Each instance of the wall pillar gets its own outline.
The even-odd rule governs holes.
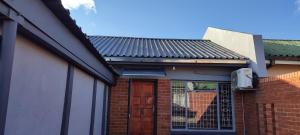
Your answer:
[[[172,104],[171,97],[171,81],[167,79],[159,79],[157,83],[158,84],[157,87],[157,135],[170,135],[170,131],[171,127],[170,128],[171,118],[171,102]]]
[[[11,79],[13,62],[15,44],[16,40],[17,30],[17,22],[16,22],[12,20],[4,20],[2,26],[2,39],[0,49],[0,134],[4,134],[4,132],[6,120],[7,109],[8,101],[10,87],[10,83]]]

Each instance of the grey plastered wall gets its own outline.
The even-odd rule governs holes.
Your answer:
[[[103,114],[103,108],[105,95],[104,94],[105,88],[105,84],[99,81],[97,81],[97,86],[96,97],[95,112],[94,129],[94,135],[101,135],[102,133]]]
[[[85,46],[87,45],[82,44],[63,24],[44,4],[41,0],[5,0],[10,6],[18,10],[19,13],[29,20],[35,25],[38,27],[53,39],[56,41],[73,54],[83,62],[99,72],[108,78],[113,78],[113,74],[98,60]]]
[[[203,39],[208,39],[220,45],[238,53],[245,56],[250,59],[250,66],[253,70],[253,71],[257,73],[259,77],[266,77],[267,75],[267,71],[266,67],[265,60],[264,50],[262,42],[262,36],[260,35],[255,35],[247,33],[244,33],[226,30],[209,27],[203,37]]]
[[[60,134],[62,118],[67,75],[68,63],[67,63],[56,56],[48,52],[22,37],[18,36],[16,41],[15,54],[13,64],[13,68],[11,84],[8,107],[5,135],[56,135]]]
[[[93,78],[79,69],[75,68],[73,84],[72,97],[69,125],[69,130],[68,134],[71,135],[88,135],[90,130],[91,116],[92,102],[93,92],[94,78]]]
[[[231,79],[231,72],[240,68],[241,67],[217,66],[201,66],[194,64],[196,65],[182,66],[139,66],[130,66],[126,65],[126,66],[119,65],[115,65],[114,68],[121,74],[123,69],[130,69],[134,67],[133,69],[138,69],[136,68],[145,69],[164,69],[166,76],[162,78],[174,80],[198,80],[217,81],[230,81]],[[143,77],[146,78],[152,78],[153,80],[153,77]]]
[[[195,66],[189,67],[184,66],[186,67],[175,66],[175,68],[171,67],[169,67],[165,68],[166,72],[166,78],[174,80],[198,80],[217,81],[230,81],[230,76],[231,72],[238,68],[222,67],[199,67]]]

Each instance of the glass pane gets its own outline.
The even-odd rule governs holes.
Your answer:
[[[186,116],[185,112],[186,108],[185,87],[185,83],[181,81],[173,81],[172,84],[172,128],[175,129],[180,129],[185,128],[186,122]]]
[[[216,83],[212,82],[193,82],[188,85],[190,85],[194,87],[190,87],[188,92],[187,94],[188,118],[188,128],[191,129],[203,129],[201,130],[217,129],[217,102]]]
[[[203,90],[201,91],[212,90],[216,90],[217,86],[217,83],[213,82],[188,82],[187,84],[188,90],[192,91],[195,90],[199,91]]]
[[[219,85],[215,82],[193,82],[177,81],[173,81],[172,84],[172,128],[175,129],[185,129],[185,128],[193,130],[218,130],[217,106],[218,108],[217,101],[217,86],[219,91],[220,129],[233,129],[232,115],[231,92],[230,83],[219,83]]]
[[[232,117],[232,106],[231,91],[230,84],[228,83],[221,83],[223,84],[219,84],[219,89],[220,95],[219,93],[220,101],[220,113],[221,129],[231,129],[233,128]]]

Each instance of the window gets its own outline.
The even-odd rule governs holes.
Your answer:
[[[172,122],[173,128],[185,128],[186,124],[186,107],[185,84],[182,82],[177,81],[172,83]]]
[[[195,130],[233,130],[232,113],[232,99],[231,92],[230,83],[205,82],[206,81],[173,81],[172,84],[172,129]]]

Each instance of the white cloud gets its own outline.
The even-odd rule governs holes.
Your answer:
[[[295,3],[297,7],[297,11],[299,11],[300,13],[300,0],[296,0],[296,2]]]
[[[71,10],[80,8],[81,6],[85,8],[86,10],[95,12],[96,14],[96,10],[95,1],[93,0],[61,0],[64,7],[67,9]]]

